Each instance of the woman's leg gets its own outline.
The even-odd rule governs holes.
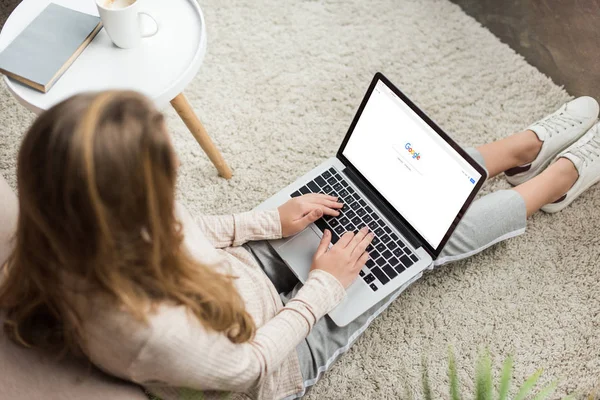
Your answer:
[[[525,130],[497,141],[480,146],[476,149],[484,159],[484,165],[488,171],[489,179],[503,172],[512,168],[530,163],[535,159],[539,152],[543,142],[539,140],[537,135],[532,130]]]
[[[466,213],[440,255],[431,266],[431,268],[453,261],[469,257],[501,241],[524,233],[526,224],[526,206],[522,197],[515,190],[502,190],[483,197],[474,202]],[[305,391],[296,395],[300,397],[320,378],[341,355],[345,353],[358,337],[363,333],[373,320],[391,304],[408,286],[421,277],[419,275],[383,300],[345,327],[337,327],[329,317],[323,318],[317,322],[308,336],[297,348],[305,387]],[[482,165],[487,161],[481,153],[474,149],[467,149],[468,153]],[[291,292],[281,296],[284,304],[295,295],[301,286],[297,285]],[[498,149],[502,151],[502,145],[498,145]]]
[[[276,288],[277,292],[281,294],[290,292],[297,285],[299,281],[289,268],[274,250],[267,241],[257,241],[244,244],[244,248],[250,252],[254,257],[259,265]]]
[[[513,189],[526,201],[527,217],[538,211],[542,206],[554,202],[566,193],[578,178],[578,171],[570,160],[561,158],[539,175]],[[483,145],[477,148],[483,159],[482,164],[486,166],[490,178],[509,169],[533,162],[541,148],[542,143],[533,131],[526,130],[495,142]]]

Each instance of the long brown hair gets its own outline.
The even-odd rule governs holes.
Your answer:
[[[140,321],[146,321],[148,307],[165,302],[187,307],[206,328],[225,333],[235,343],[248,341],[254,335],[255,326],[232,282],[232,277],[198,263],[183,249],[181,225],[174,215],[174,202],[177,162],[162,116],[144,96],[133,92],[112,91],[95,94],[76,95],[40,115],[25,136],[19,153],[17,170],[20,213],[13,251],[3,271],[5,276],[0,287],[0,307],[6,311],[5,332],[20,344],[65,352],[79,353],[84,347],[81,318],[63,291],[68,290],[64,277],[75,277],[95,293],[105,295],[114,306],[123,308]]]

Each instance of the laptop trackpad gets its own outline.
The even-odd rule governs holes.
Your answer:
[[[302,283],[304,283],[308,277],[313,257],[319,245],[321,239],[313,230],[311,226],[309,227],[285,243],[278,251],[287,264]]]

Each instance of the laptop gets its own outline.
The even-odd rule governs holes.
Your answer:
[[[307,279],[314,255],[325,229],[330,229],[333,244],[347,231],[356,231],[366,225],[376,235],[368,249],[370,259],[361,270],[359,276],[347,290],[346,298],[328,315],[337,326],[345,326],[391,293],[419,278],[438,256],[487,177],[484,169],[474,160],[381,73],[376,73],[335,157],[327,160],[261,204],[257,209],[271,209],[277,207],[294,197],[309,193],[323,193],[339,197],[344,206],[340,215],[336,217],[326,216],[293,237],[270,241],[271,245],[302,283]]]

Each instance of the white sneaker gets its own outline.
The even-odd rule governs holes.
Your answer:
[[[600,180],[600,122],[591,128],[587,133],[574,144],[562,153],[558,155],[556,159],[563,157],[569,159],[575,166],[579,174],[579,178],[566,194],[556,201],[543,207],[542,210],[548,213],[554,213],[559,211],[566,207],[578,197],[582,193]]]
[[[583,96],[566,103],[555,112],[526,128],[533,131],[543,143],[536,159],[529,164],[513,168],[505,171],[507,181],[514,186],[521,184],[541,173],[556,156],[556,155],[579,139],[595,123],[599,113],[599,106],[596,100],[587,96]]]

